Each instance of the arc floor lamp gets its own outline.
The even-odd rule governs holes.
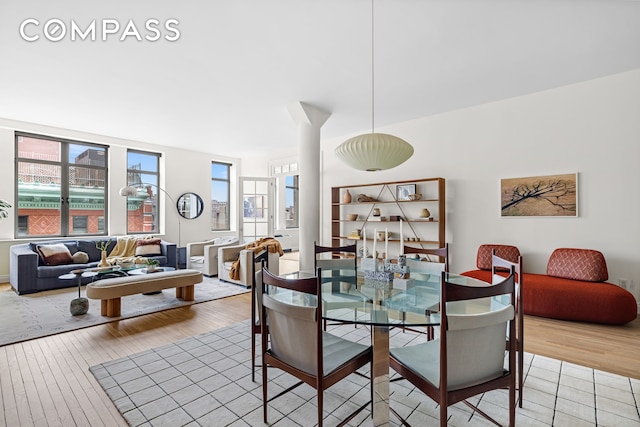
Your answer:
[[[120,188],[119,192],[120,196],[127,197],[136,197],[140,195],[140,191],[146,186],[153,186],[166,195],[167,198],[176,206],[177,206],[176,202],[169,194],[166,190],[156,184],[148,183],[139,183],[132,186],[132,185],[127,186]],[[178,247],[181,247],[181,224],[180,215],[178,215]],[[148,198],[148,193],[144,192],[144,193]]]

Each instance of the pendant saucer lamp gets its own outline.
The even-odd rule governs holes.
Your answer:
[[[400,138],[392,135],[379,133],[374,133],[374,123],[375,113],[374,102],[375,98],[374,69],[374,0],[372,0],[371,11],[371,18],[372,22],[371,26],[372,52],[371,56],[372,62],[372,91],[371,114],[372,128],[371,133],[363,134],[350,138],[344,142],[335,149],[335,155],[352,168],[367,171],[378,171],[393,168],[403,163],[413,155],[414,151],[412,145]]]
[[[350,166],[355,169],[367,171],[378,171],[393,168],[403,163],[413,155],[414,150],[412,146],[401,138],[392,135],[379,133],[371,133],[367,134],[362,134],[349,139],[336,148],[335,152],[337,156]]]

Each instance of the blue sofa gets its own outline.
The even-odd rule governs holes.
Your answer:
[[[107,242],[109,238],[102,237],[98,238],[63,239],[54,241],[36,242],[14,245],[10,249],[10,283],[14,291],[20,295],[61,288],[77,286],[77,281],[59,279],[60,276],[76,269],[96,267],[101,258],[101,252],[96,246],[96,242]],[[55,244],[62,243],[69,248],[69,251],[72,255],[80,251],[85,252],[89,258],[88,262],[83,264],[45,265],[36,248],[39,245]],[[167,242],[161,241],[161,255],[147,257],[159,261],[161,266],[177,267],[177,253],[176,244]],[[107,249],[107,254],[115,247],[116,239],[112,239]],[[88,283],[92,278],[83,278],[83,284]]]

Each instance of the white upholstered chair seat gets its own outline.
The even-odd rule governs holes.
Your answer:
[[[449,330],[447,334],[448,359],[447,363],[448,381],[449,391],[472,386],[502,376],[504,368],[504,346],[507,321],[514,318],[514,307],[510,305],[500,310],[476,314],[448,314]],[[391,355],[399,361],[409,367],[429,382],[437,386],[440,380],[440,339],[417,345],[391,349]]]
[[[292,279],[280,277],[272,273],[265,267],[262,271],[263,289],[267,284],[269,291],[286,290],[285,301],[279,300],[279,295],[263,293],[261,320],[264,329],[261,335],[262,351],[262,360],[263,422],[268,423],[267,402],[291,391],[297,384],[268,400],[267,368],[271,367],[280,369],[317,390],[317,424],[307,418],[306,424],[322,426],[324,417],[324,391],[367,364],[371,367],[372,355],[372,347],[343,339],[322,331],[322,307],[320,269],[315,277]],[[343,420],[345,424],[373,402],[370,400],[356,409]],[[293,304],[292,297],[298,302],[303,302],[305,306]],[[268,337],[264,327],[268,320]],[[370,396],[374,396],[372,387]],[[293,291],[293,295],[288,292]]]
[[[269,317],[269,329],[273,354],[290,365],[313,375],[317,370],[315,359],[308,354],[314,354],[317,348],[316,337],[316,319],[317,307],[297,306],[281,302],[267,295],[263,295],[263,304],[268,309]],[[370,351],[370,347],[357,343],[323,332],[322,336],[323,374],[328,375],[339,367],[361,354]],[[299,349],[306,348],[304,352]]]

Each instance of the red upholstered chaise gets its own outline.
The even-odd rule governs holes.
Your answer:
[[[523,273],[522,290],[523,305],[525,314],[557,319],[608,324],[625,324],[637,318],[638,307],[634,295],[619,286],[606,282],[608,275],[606,263],[602,253],[596,250],[568,248],[559,248],[553,252],[548,262],[546,274]],[[497,256],[515,262],[520,254],[517,247],[506,245],[480,245],[477,256],[477,270],[468,271],[461,274],[491,282],[491,250],[495,248]]]

